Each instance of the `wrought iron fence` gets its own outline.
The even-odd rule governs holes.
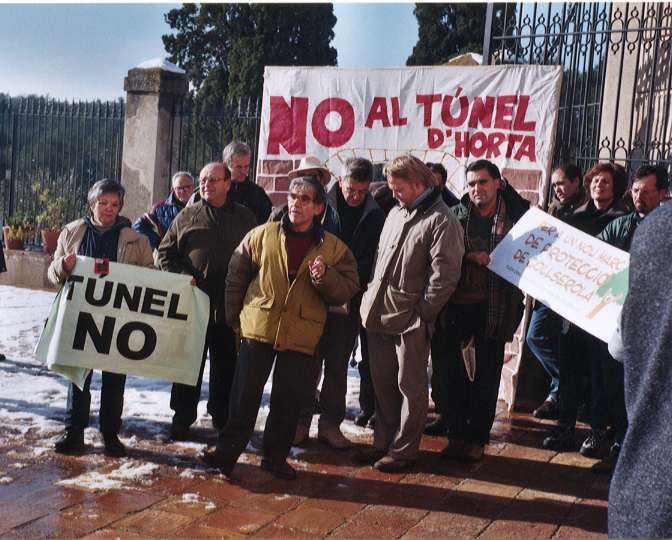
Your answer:
[[[557,129],[554,162],[575,161],[585,169],[598,160],[616,160],[632,171],[644,162],[656,162],[672,168],[672,121],[670,114],[672,99],[672,3],[588,3],[506,4],[504,17],[492,17],[492,3],[488,7],[491,26],[486,33],[484,41],[485,58],[491,63],[561,65],[564,72]]]
[[[201,106],[188,97],[175,107],[172,126],[171,175],[179,170],[185,170],[197,175],[202,167],[209,162],[222,159],[222,149],[233,140],[245,141],[253,151],[248,178],[252,179],[256,178],[256,161],[261,111],[261,101],[257,98],[243,98],[216,106]]]
[[[13,98],[0,97],[0,215],[3,221],[18,214],[34,218],[43,209],[32,188],[35,183],[48,190],[53,197],[63,197],[66,201],[66,218],[70,220],[82,215],[86,207],[86,195],[89,188],[96,180],[104,177],[120,179],[123,140],[124,104],[121,100],[114,102],[63,102],[41,97]]]

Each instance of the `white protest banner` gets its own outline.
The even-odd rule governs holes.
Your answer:
[[[552,157],[562,73],[560,66],[453,66],[357,69],[325,67],[265,67],[261,127],[258,153],[257,182],[270,191],[282,191],[282,177],[305,155],[317,156],[335,175],[340,175],[343,163],[350,157],[364,157],[376,163],[382,163],[402,153],[412,153],[422,160],[444,164],[448,172],[448,185],[457,195],[463,192],[465,164],[480,158],[490,159],[507,174],[518,174],[520,181],[513,184],[539,196],[545,193]]]
[[[108,274],[102,277],[94,273],[94,258],[78,256],[75,268],[55,299],[47,324],[40,337],[36,350],[36,357],[81,387],[90,368],[195,385],[200,367],[209,317],[209,300],[206,294],[190,284],[192,277],[111,262]]]
[[[628,289],[629,254],[576,229],[536,208],[531,208],[515,225],[490,255],[491,261],[488,268],[570,321],[603,341],[608,342],[614,331]]]

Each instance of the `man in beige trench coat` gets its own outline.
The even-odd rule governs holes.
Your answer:
[[[436,317],[454,290],[459,280],[464,247],[462,227],[442,199],[440,190],[435,188],[432,173],[418,158],[403,154],[385,165],[385,173],[389,187],[400,204],[391,210],[386,220],[381,236],[371,280],[362,300],[360,313],[369,337],[368,344],[376,404],[376,419],[373,448],[362,451],[357,456],[358,461],[372,464],[380,471],[397,472],[412,466],[416,459],[427,413],[428,399],[427,367],[431,337]]]

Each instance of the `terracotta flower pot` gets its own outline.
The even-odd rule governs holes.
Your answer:
[[[4,225],[3,230],[6,249],[23,250],[24,248],[24,239],[9,239],[9,232],[10,228]]]
[[[60,231],[58,230],[48,230],[42,229],[41,232],[42,243],[43,251],[51,255],[55,252]]]

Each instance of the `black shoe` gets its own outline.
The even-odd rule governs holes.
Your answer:
[[[219,469],[221,473],[227,476],[230,476],[236,463],[224,458],[216,449],[214,450],[205,450],[199,455],[199,459],[206,465],[212,468]]]
[[[294,468],[288,464],[286,460],[275,462],[262,458],[261,465],[262,469],[273,474],[277,478],[285,480],[292,480],[296,479],[297,474]]]
[[[607,434],[606,429],[591,429],[590,433],[581,446],[580,452],[584,457],[600,459],[607,456],[609,452],[610,446]]]
[[[373,415],[373,411],[366,411],[362,410],[356,417],[354,421],[355,425],[362,427],[366,427],[369,421]]]
[[[386,455],[386,452],[372,447],[367,447],[357,451],[353,457],[354,461],[360,464],[365,464],[372,465],[378,461]]]
[[[375,427],[376,416],[374,411],[374,413],[369,420],[367,424],[367,427],[370,429],[374,429]]]
[[[84,436],[83,430],[75,429],[70,429],[65,431],[64,435],[55,443],[54,448],[57,453],[69,455],[77,455],[81,454],[85,451]]]
[[[431,436],[443,436],[447,435],[447,423],[443,416],[439,416],[438,418],[431,422],[427,423],[424,429],[423,434]]]
[[[189,439],[190,435],[190,427],[182,424],[177,424],[173,423],[171,426],[170,435],[170,439],[174,441],[185,441]]]
[[[613,473],[615,467],[620,453],[620,444],[616,442],[611,447],[607,456],[603,458],[603,459],[592,465],[591,470],[593,473],[600,474],[609,474]]]
[[[543,440],[542,444],[543,448],[553,450],[558,452],[575,451],[576,449],[575,431],[573,426],[559,424],[550,435]]]
[[[557,402],[553,400],[547,399],[537,408],[533,411],[533,416],[540,419],[550,419],[555,420],[559,418],[559,406]]]
[[[116,434],[109,434],[104,436],[104,455],[111,457],[123,457],[127,455],[127,451],[125,445],[121,442]]]

